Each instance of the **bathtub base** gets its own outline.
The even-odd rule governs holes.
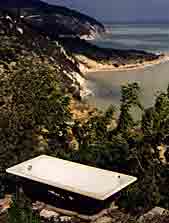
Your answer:
[[[61,210],[61,212],[63,212],[67,211],[71,213],[73,212],[82,215],[91,216],[97,214],[111,206],[112,203],[117,199],[119,194],[116,194],[116,196],[113,196],[103,201],[101,201],[84,196],[74,193],[62,190],[61,189],[45,185],[37,182],[24,179],[20,183],[26,196],[28,196],[33,202],[37,201],[37,200],[45,203],[56,209]]]

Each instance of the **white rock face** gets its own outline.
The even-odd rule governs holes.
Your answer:
[[[93,94],[91,90],[89,90],[87,86],[87,82],[85,78],[80,75],[79,73],[75,72],[67,73],[66,71],[65,75],[66,74],[68,78],[70,78],[73,82],[73,86],[75,86],[76,88],[77,82],[79,84],[80,88],[80,96],[83,98],[85,98],[92,94]]]

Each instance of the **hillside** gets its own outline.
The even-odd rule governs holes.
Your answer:
[[[70,35],[95,37],[95,35],[99,35],[105,31],[104,26],[99,22],[97,20],[90,17],[77,11],[69,9],[68,8],[55,5],[50,5],[44,2],[36,0],[37,1],[17,1],[18,7],[23,9],[20,12],[24,18],[25,21],[38,29],[51,35],[54,39],[59,35]],[[7,7],[8,12],[12,13],[16,11],[13,6],[13,1],[1,1],[0,6],[5,9]]]

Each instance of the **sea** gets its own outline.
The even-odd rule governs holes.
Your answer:
[[[141,90],[140,99],[145,108],[152,106],[154,104],[156,96],[167,89],[169,82],[169,62],[166,61],[160,64],[151,66],[147,66],[144,68],[132,70],[124,71],[105,71],[90,73],[87,74],[87,83],[88,87],[93,93],[87,99],[89,103],[99,108],[104,110],[112,104],[119,108],[120,104],[121,90],[121,86],[128,83],[137,82],[140,86]],[[101,37],[99,37],[91,42],[97,45],[108,48],[125,49],[133,49],[144,50],[150,52],[160,53],[164,53],[169,55],[169,24],[112,24],[108,23],[110,24],[105,24],[107,31],[105,35]]]

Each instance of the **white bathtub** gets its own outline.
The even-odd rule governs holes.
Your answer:
[[[10,168],[6,170],[8,173],[22,177],[52,186],[83,195],[96,199],[100,200],[104,200],[116,193],[137,180],[135,177],[130,176],[114,172],[96,168],[76,163],[56,158],[44,155],[42,155],[32,159],[24,162]]]

